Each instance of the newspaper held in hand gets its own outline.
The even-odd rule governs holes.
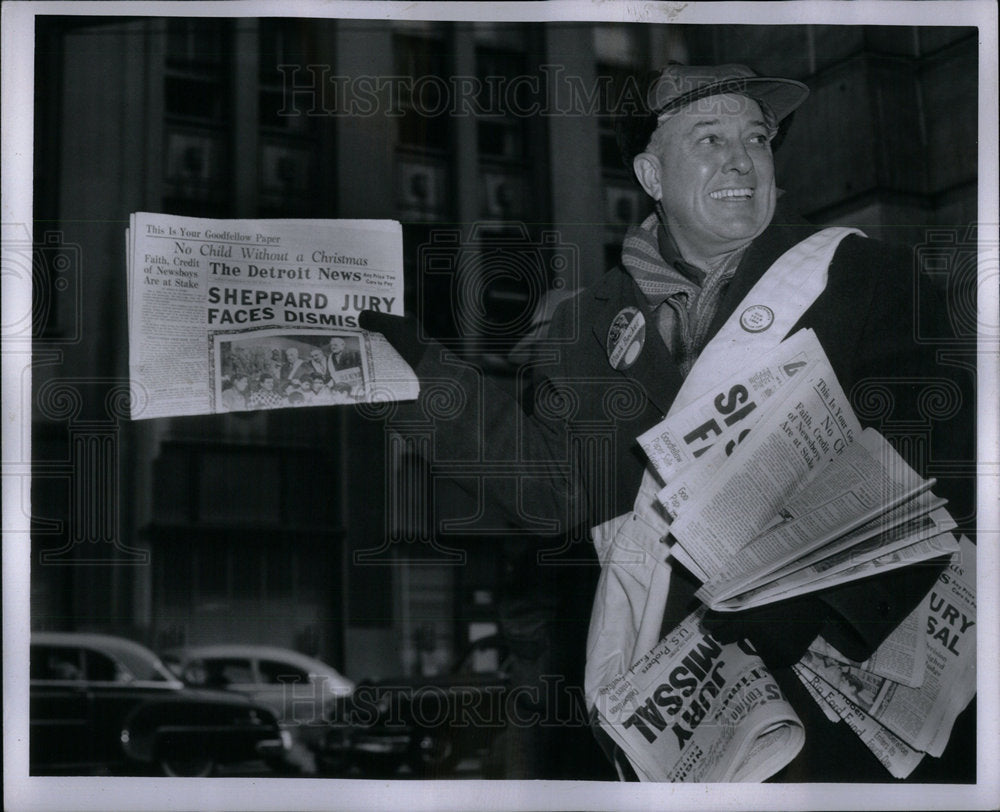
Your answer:
[[[290,407],[414,399],[420,386],[412,370],[381,335],[358,329],[357,314],[366,309],[403,315],[402,231],[398,222],[374,220],[218,220],[139,212],[132,214],[126,235],[130,378],[134,389],[132,419]]]
[[[810,486],[789,499],[778,522],[734,552],[726,571],[705,583],[697,595],[719,611],[737,611],[943,556],[957,551],[957,542],[949,532],[956,524],[928,492],[934,481],[922,480],[876,431],[867,428],[860,439],[812,480]]]
[[[812,478],[834,457],[844,452],[862,431],[824,354],[795,375],[767,404],[756,425],[728,456],[714,449],[699,460],[699,466],[680,481],[676,477],[658,496],[672,516],[671,535],[697,563],[709,579],[726,572],[733,554],[774,522],[793,494],[805,490]]]
[[[967,707],[976,691],[976,585],[975,546],[964,536],[960,541],[960,548],[924,599],[921,609],[926,617],[925,629],[927,656],[923,682],[918,688],[910,687],[845,663],[841,659],[809,651],[798,665],[800,679],[811,679],[814,674],[839,697],[824,691],[844,706],[845,700],[914,749],[938,757],[943,753],[957,716]]]
[[[755,362],[751,368],[701,395],[684,408],[672,414],[637,439],[663,483],[668,484],[714,449],[727,457],[756,424],[769,400],[796,374],[824,355],[820,343],[811,329],[803,329],[786,339]]]
[[[908,532],[911,523],[878,536],[873,541],[885,545],[886,550],[873,558],[867,550],[857,556],[861,562],[850,566],[834,566],[854,556],[854,551],[849,549],[831,556],[831,570],[825,573],[822,568],[826,561],[810,566],[758,588],[752,588],[735,598],[717,604],[721,611],[738,611],[746,607],[762,605],[782,600],[790,596],[823,589],[830,586],[870,577],[904,567],[942,559],[959,548],[957,540],[951,532],[937,533],[938,529],[955,526],[947,511],[937,511],[929,517],[921,517],[918,522],[926,521],[930,529]]]
[[[760,658],[747,643],[721,644],[701,627],[702,609],[692,614],[628,670],[599,691],[596,706],[600,726],[619,745],[642,780],[680,782],[759,782],[771,776],[794,759],[804,743],[804,728]]]
[[[704,582],[697,596],[716,611],[738,611],[800,595],[950,553],[958,547],[947,531],[955,526],[940,500],[929,493],[934,481],[921,479],[874,429],[863,431],[817,339],[805,330],[782,343],[754,367],[704,395],[657,426],[641,440],[655,467],[668,481],[657,497],[670,515],[671,556]],[[738,400],[746,414],[729,427],[721,413],[733,410]]]

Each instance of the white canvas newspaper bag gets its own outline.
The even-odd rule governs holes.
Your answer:
[[[587,641],[585,687],[588,705],[593,708],[598,689],[626,670],[658,642],[670,584],[669,549],[660,541],[669,533],[669,523],[657,506],[656,494],[662,486],[647,466],[633,510],[592,529],[591,533],[602,569],[595,596]],[[859,230],[839,227],[822,230],[789,249],[767,270],[700,355],[670,408],[671,414],[745,367],[752,360],[777,346],[825,288],[829,265],[842,239]]]

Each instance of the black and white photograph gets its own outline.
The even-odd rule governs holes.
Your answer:
[[[1000,316],[996,5],[978,0],[739,3],[233,2],[8,2],[3,4],[3,643],[5,808],[12,810],[201,809],[991,809],[1000,804],[998,678]]]
[[[216,403],[221,405],[220,411],[243,411],[266,408],[357,403],[364,384],[362,360],[357,337],[353,336],[278,332],[264,328],[253,331],[216,332],[209,334],[217,353]]]

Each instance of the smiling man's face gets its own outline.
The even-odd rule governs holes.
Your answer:
[[[773,159],[770,144],[772,134],[757,102],[741,95],[723,94],[703,99],[670,115],[657,128],[646,151],[636,158],[637,174],[650,196],[662,200],[668,226],[684,258],[702,265],[749,242],[766,228],[773,215],[776,197]]]

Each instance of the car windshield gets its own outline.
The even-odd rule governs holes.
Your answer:
[[[114,651],[114,655],[128,670],[135,681],[165,681],[176,680],[157,657],[151,652],[136,645],[122,648]]]

